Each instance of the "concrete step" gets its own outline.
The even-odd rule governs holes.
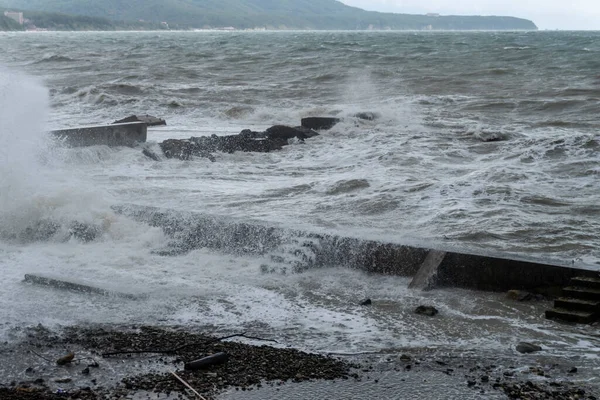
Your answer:
[[[575,298],[561,297],[554,301],[554,307],[556,308],[572,310],[584,311],[593,312],[600,312],[600,301],[579,299]]]
[[[594,277],[581,276],[577,277],[571,278],[571,282],[572,286],[581,287],[585,287],[594,288],[600,290],[600,277]]]
[[[600,301],[600,289],[596,289],[587,287],[574,286],[570,286],[563,289],[563,296],[566,297],[587,300],[591,300]]]
[[[545,315],[547,319],[557,320],[578,323],[587,324],[592,323],[598,320],[598,314],[594,312],[578,311],[569,310],[560,308],[555,308],[546,311]]]

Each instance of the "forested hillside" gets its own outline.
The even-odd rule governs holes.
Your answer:
[[[208,28],[231,27],[240,29],[259,28],[282,29],[381,29],[420,30],[424,29],[441,30],[497,30],[536,29],[535,23],[527,20],[511,17],[451,16],[435,16],[400,14],[370,12],[347,6],[336,0],[101,0],[0,0],[6,7],[105,18],[112,21],[165,22],[172,28]]]

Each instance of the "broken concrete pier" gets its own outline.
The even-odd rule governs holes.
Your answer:
[[[83,127],[51,131],[51,134],[60,141],[69,146],[76,147],[103,145],[114,147],[119,146],[124,146],[133,147],[140,143],[146,142],[147,136],[147,124],[143,122],[132,122],[130,123],[124,123],[107,125]]]
[[[336,266],[359,269],[373,273],[411,277],[415,280],[412,287],[420,289],[430,289],[438,287],[459,287],[490,291],[525,290],[550,296],[558,292],[576,276],[596,276],[597,266],[574,266],[563,265],[556,261],[494,253],[458,251],[454,249],[431,249],[386,242],[274,227],[258,222],[240,222],[224,217],[138,206],[114,207],[115,211],[162,229],[173,240],[161,254],[174,255],[202,248],[243,255],[250,254],[266,257],[272,261],[264,266],[264,272],[283,270],[301,271],[312,268]]]

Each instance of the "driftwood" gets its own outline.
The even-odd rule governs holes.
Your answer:
[[[229,358],[228,354],[224,352],[219,352],[203,358],[191,361],[192,362],[185,363],[184,368],[186,370],[197,370],[204,369],[210,367],[214,365],[218,365],[223,364],[227,362]]]
[[[30,274],[26,274],[24,278],[24,282],[52,287],[57,289],[70,290],[84,293],[97,294],[105,296],[111,296],[129,299],[138,299],[139,296],[107,290],[82,284],[36,275]]]
[[[187,388],[193,392],[196,396],[202,400],[206,400],[203,396],[194,389],[185,381],[174,372],[172,371],[169,372],[181,383]]]

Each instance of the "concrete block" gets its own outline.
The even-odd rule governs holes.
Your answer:
[[[120,146],[125,146],[132,147],[147,140],[147,125],[142,122],[133,122],[131,123],[113,124],[109,125],[84,127],[69,129],[51,131],[52,135],[65,144],[72,147],[79,147],[99,145],[105,145],[113,147]]]
[[[435,284],[438,268],[446,256],[446,251],[430,250],[425,260],[413,278],[408,288],[414,289],[427,290],[432,288]]]

